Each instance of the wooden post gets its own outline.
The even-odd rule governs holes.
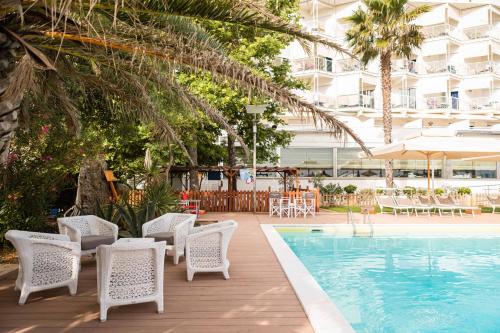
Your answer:
[[[428,194],[430,194],[430,176],[431,178],[430,171],[430,156],[431,155],[427,154],[427,180]]]

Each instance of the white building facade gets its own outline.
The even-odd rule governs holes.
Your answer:
[[[411,5],[428,4],[433,8],[416,22],[422,26],[426,38],[421,48],[414,53],[410,59],[393,59],[392,90],[393,136],[396,140],[428,128],[448,130],[461,135],[475,135],[493,136],[500,135],[500,0],[450,0],[446,1],[409,1]],[[307,82],[311,90],[298,93],[305,99],[334,114],[357,132],[369,148],[383,145],[382,112],[382,97],[378,61],[373,62],[364,67],[346,56],[320,45],[315,46],[308,55],[298,43],[292,43],[282,54],[291,63],[293,75]],[[384,186],[384,161],[359,159],[357,155],[360,150],[351,140],[337,140],[325,130],[318,129],[310,120],[287,114],[285,129],[293,132],[295,136],[290,146],[280,149],[280,166],[301,167],[302,186],[311,186],[309,177],[318,174],[325,175],[325,183],[356,184],[359,188]],[[300,6],[302,26],[311,33],[318,34],[345,46],[345,31],[349,28],[346,18],[361,5],[361,1],[343,0],[304,0]],[[500,183],[500,166],[495,162],[441,160],[433,162],[435,187],[450,186],[468,186],[474,189]],[[395,161],[395,182],[397,186],[426,187],[426,161]],[[259,188],[276,187],[276,180],[259,178]]]

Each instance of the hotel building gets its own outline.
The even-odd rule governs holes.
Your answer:
[[[417,23],[423,26],[424,42],[409,59],[393,59],[392,86],[393,139],[397,140],[420,133],[424,128],[458,135],[489,136],[500,135],[500,0],[449,0],[445,1],[409,1],[411,6],[429,4],[433,9],[420,17]],[[294,76],[306,81],[310,90],[298,92],[304,99],[335,115],[356,131],[369,148],[383,145],[382,100],[379,65],[376,60],[364,66],[342,54],[321,45],[316,45],[307,54],[298,43],[294,42],[282,54],[283,59],[290,62]],[[307,178],[319,172],[325,176],[325,183],[356,184],[358,188],[384,186],[384,161],[358,159],[359,148],[352,141],[342,142],[335,139],[325,130],[318,129],[310,120],[287,114],[285,129],[294,133],[294,139],[290,146],[280,149],[280,166],[301,167],[302,186],[310,185]],[[329,39],[346,47],[345,32],[350,27],[346,19],[363,1],[341,0],[305,0],[300,3],[301,25],[310,32]],[[500,183],[500,166],[495,162],[444,160],[433,161],[435,187],[450,186],[469,186],[476,190],[485,189],[478,187]],[[407,186],[426,187],[426,161],[395,161],[395,182],[398,187]],[[260,178],[258,188],[265,188],[272,183]]]

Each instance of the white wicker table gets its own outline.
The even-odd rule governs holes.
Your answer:
[[[119,238],[115,243],[123,244],[124,243],[134,243],[139,242],[154,243],[154,238]]]

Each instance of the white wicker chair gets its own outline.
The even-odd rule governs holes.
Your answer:
[[[171,213],[167,213],[142,225],[142,237],[155,238],[156,241],[166,241],[167,245],[167,255],[172,255],[174,264],[177,265],[180,257],[184,255],[186,237],[193,228],[196,219],[196,215],[191,214]]]
[[[70,241],[69,237],[65,235],[31,232],[14,230],[10,230],[5,234],[5,238],[11,242],[15,248],[18,254],[19,265],[18,276],[15,283],[15,289],[21,291],[19,302],[20,305],[24,305],[30,293],[43,290],[68,286],[71,295],[75,295],[77,290],[78,277],[80,261],[80,244]]]
[[[194,228],[188,236],[186,240],[186,254],[187,276],[188,281],[192,281],[193,277],[196,272],[222,272],[225,279],[229,279],[228,269],[230,264],[227,258],[227,251],[230,240],[237,227],[237,222],[230,220],[204,226]]]
[[[94,215],[83,215],[81,216],[76,216],[60,218],[57,219],[58,223],[59,231],[62,234],[68,235],[72,241],[81,244],[82,255],[96,254],[96,248],[100,245],[108,245],[112,244],[117,240],[118,234],[118,226]]]
[[[156,302],[158,314],[164,312],[163,291],[165,248],[166,246],[165,242],[153,242],[137,241],[135,242],[126,242],[122,243],[118,242],[112,245],[102,245],[97,248],[97,276],[98,302],[100,305],[100,321],[106,321],[108,309],[113,306],[150,302]]]

